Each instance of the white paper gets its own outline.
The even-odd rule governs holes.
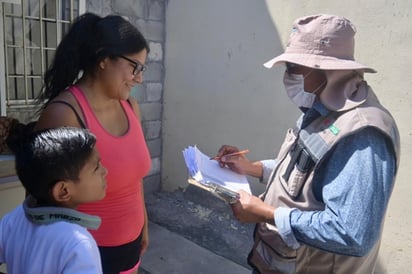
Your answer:
[[[194,146],[189,146],[183,150],[183,154],[188,171],[190,176],[194,179],[200,183],[207,184],[207,182],[215,183],[234,191],[237,191],[241,189],[251,194],[249,183],[246,176],[234,172],[227,168],[221,168],[216,160],[210,160],[210,156],[206,155],[199,150],[196,145]]]

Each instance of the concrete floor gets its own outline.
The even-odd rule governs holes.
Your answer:
[[[250,268],[246,265],[246,258],[250,248],[253,226],[242,225],[232,218],[231,212],[224,203],[206,196],[202,197],[206,192],[191,188],[185,192],[179,191],[154,193],[146,197],[148,213],[152,223],[170,232],[157,229],[157,233],[166,233],[166,239],[169,232],[173,239],[177,235],[210,252],[227,259],[228,264],[234,263],[246,269]],[[411,201],[412,186],[403,176],[399,176],[396,183],[387,213],[379,257],[376,268],[375,274],[397,274],[412,273],[412,206],[407,202]],[[151,250],[145,259],[157,262],[151,265],[162,266],[155,250],[160,247],[151,246]],[[190,265],[198,260],[195,255],[191,260],[187,258],[186,264]],[[151,261],[142,266],[150,267]],[[144,273],[156,274],[160,272],[143,272]],[[214,208],[213,212],[208,208]],[[151,255],[151,259],[146,258]]]

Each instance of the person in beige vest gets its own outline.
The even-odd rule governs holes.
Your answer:
[[[386,209],[394,185],[399,159],[399,134],[395,121],[387,110],[382,106],[371,88],[364,79],[364,73],[376,73],[373,69],[354,61],[354,46],[355,26],[346,18],[334,15],[321,14],[308,16],[295,20],[285,52],[264,64],[268,69],[277,63],[285,66],[284,83],[287,94],[303,113],[293,128],[289,129],[278,154],[274,160],[250,161],[243,155],[223,156],[238,151],[235,146],[225,145],[218,150],[217,157],[222,157],[219,164],[240,173],[259,178],[266,186],[265,192],[258,197],[240,190],[240,199],[231,206],[235,217],[243,223],[256,223],[253,247],[248,258],[249,263],[257,273],[373,273],[378,253]]]

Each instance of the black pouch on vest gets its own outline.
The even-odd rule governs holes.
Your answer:
[[[285,190],[289,195],[293,197],[297,197],[300,193],[303,186],[308,176],[312,170],[314,166],[315,162],[312,158],[309,153],[299,141],[294,146],[289,153],[290,161],[282,177],[281,183]]]

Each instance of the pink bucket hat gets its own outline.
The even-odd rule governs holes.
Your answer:
[[[373,73],[376,72],[374,69],[359,63],[354,60],[354,38],[356,31],[355,26],[346,18],[334,15],[320,14],[299,18],[294,22],[287,46],[284,53],[272,59],[264,64],[265,67],[270,68],[275,64],[287,62],[293,63],[312,68],[326,70],[360,70]]]

